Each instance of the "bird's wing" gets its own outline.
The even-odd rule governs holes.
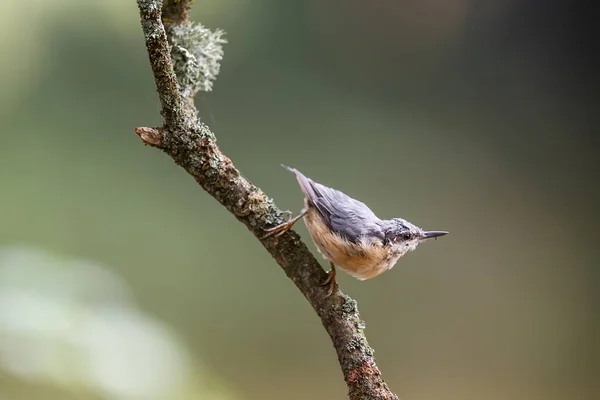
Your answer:
[[[357,243],[365,236],[383,239],[383,232],[379,223],[379,219],[367,205],[359,201],[354,199],[342,192],[325,186],[314,181],[304,175],[296,169],[284,166],[296,175],[298,181],[301,189],[308,200],[317,210],[332,230],[349,241]]]

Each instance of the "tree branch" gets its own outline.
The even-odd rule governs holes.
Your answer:
[[[283,222],[283,214],[261,190],[244,178],[227,157],[218,148],[214,134],[197,117],[197,111],[189,98],[194,94],[180,88],[171,59],[171,46],[161,16],[168,20],[170,33],[173,24],[188,24],[189,0],[165,0],[164,6],[160,0],[137,0],[141,18],[141,23],[158,94],[162,105],[163,127],[157,128],[140,127],[134,130],[145,144],[161,149],[190,174],[201,187],[224,206],[258,238],[264,235],[264,229]],[[359,315],[356,301],[340,292],[334,293],[330,298],[326,297],[327,287],[319,285],[327,278],[319,263],[295,232],[291,231],[276,239],[260,240],[262,244],[273,257],[306,298],[320,318],[332,341],[352,400],[365,399],[397,399],[383,380],[365,336],[364,331],[365,326]]]

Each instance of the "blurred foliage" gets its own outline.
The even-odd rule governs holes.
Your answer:
[[[211,29],[225,29],[228,42],[214,91],[196,96],[201,117],[216,133],[221,147],[251,181],[275,198],[279,206],[297,212],[303,203],[295,180],[278,165],[284,163],[366,202],[382,217],[402,216],[425,228],[450,230],[451,234],[405,257],[393,270],[371,281],[359,282],[345,275],[339,277],[342,289],[358,300],[380,366],[393,390],[405,399],[589,399],[599,397],[598,255],[596,249],[599,189],[594,83],[597,73],[583,27],[590,17],[569,6],[538,2],[415,1],[215,0],[194,3],[192,18]],[[3,123],[0,151],[0,244],[28,243],[69,259],[80,258],[108,266],[131,290],[141,314],[172,327],[187,345],[186,357],[203,362],[244,399],[345,398],[346,389],[330,341],[310,307],[253,237],[163,154],[141,145],[132,128],[161,124],[159,109],[134,1],[77,1],[0,2],[0,70],[0,113]],[[65,399],[65,392],[26,378],[6,367],[0,374],[0,398]],[[27,263],[39,283],[58,284],[68,276],[44,264]],[[76,382],[81,368],[53,370],[61,382]]]
[[[114,272],[84,260],[65,260],[27,246],[0,248],[0,363],[4,369],[19,378],[61,389],[79,398],[92,396],[118,400],[187,399],[230,400],[234,398],[208,370],[194,368],[183,347],[168,329],[137,310],[125,285]]]

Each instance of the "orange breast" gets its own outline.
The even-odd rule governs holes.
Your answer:
[[[384,247],[381,241],[365,240],[361,244],[352,243],[339,236],[331,232],[316,209],[309,206],[307,215],[304,220],[308,230],[315,244],[325,259],[329,260],[336,266],[358,279],[363,280],[369,279],[379,275],[393,265],[390,252]]]

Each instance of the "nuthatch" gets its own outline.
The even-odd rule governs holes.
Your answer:
[[[328,297],[337,289],[335,265],[359,280],[371,279],[392,268],[400,257],[413,250],[424,240],[447,235],[447,231],[425,231],[400,217],[387,220],[379,219],[367,205],[341,192],[318,183],[307,177],[296,169],[283,166],[295,174],[304,196],[304,207],[299,215],[273,228],[266,229],[267,234],[263,238],[271,236],[277,237],[286,232],[300,219],[304,217],[304,221],[313,241],[325,259],[330,262],[331,268],[323,285],[329,285]]]

